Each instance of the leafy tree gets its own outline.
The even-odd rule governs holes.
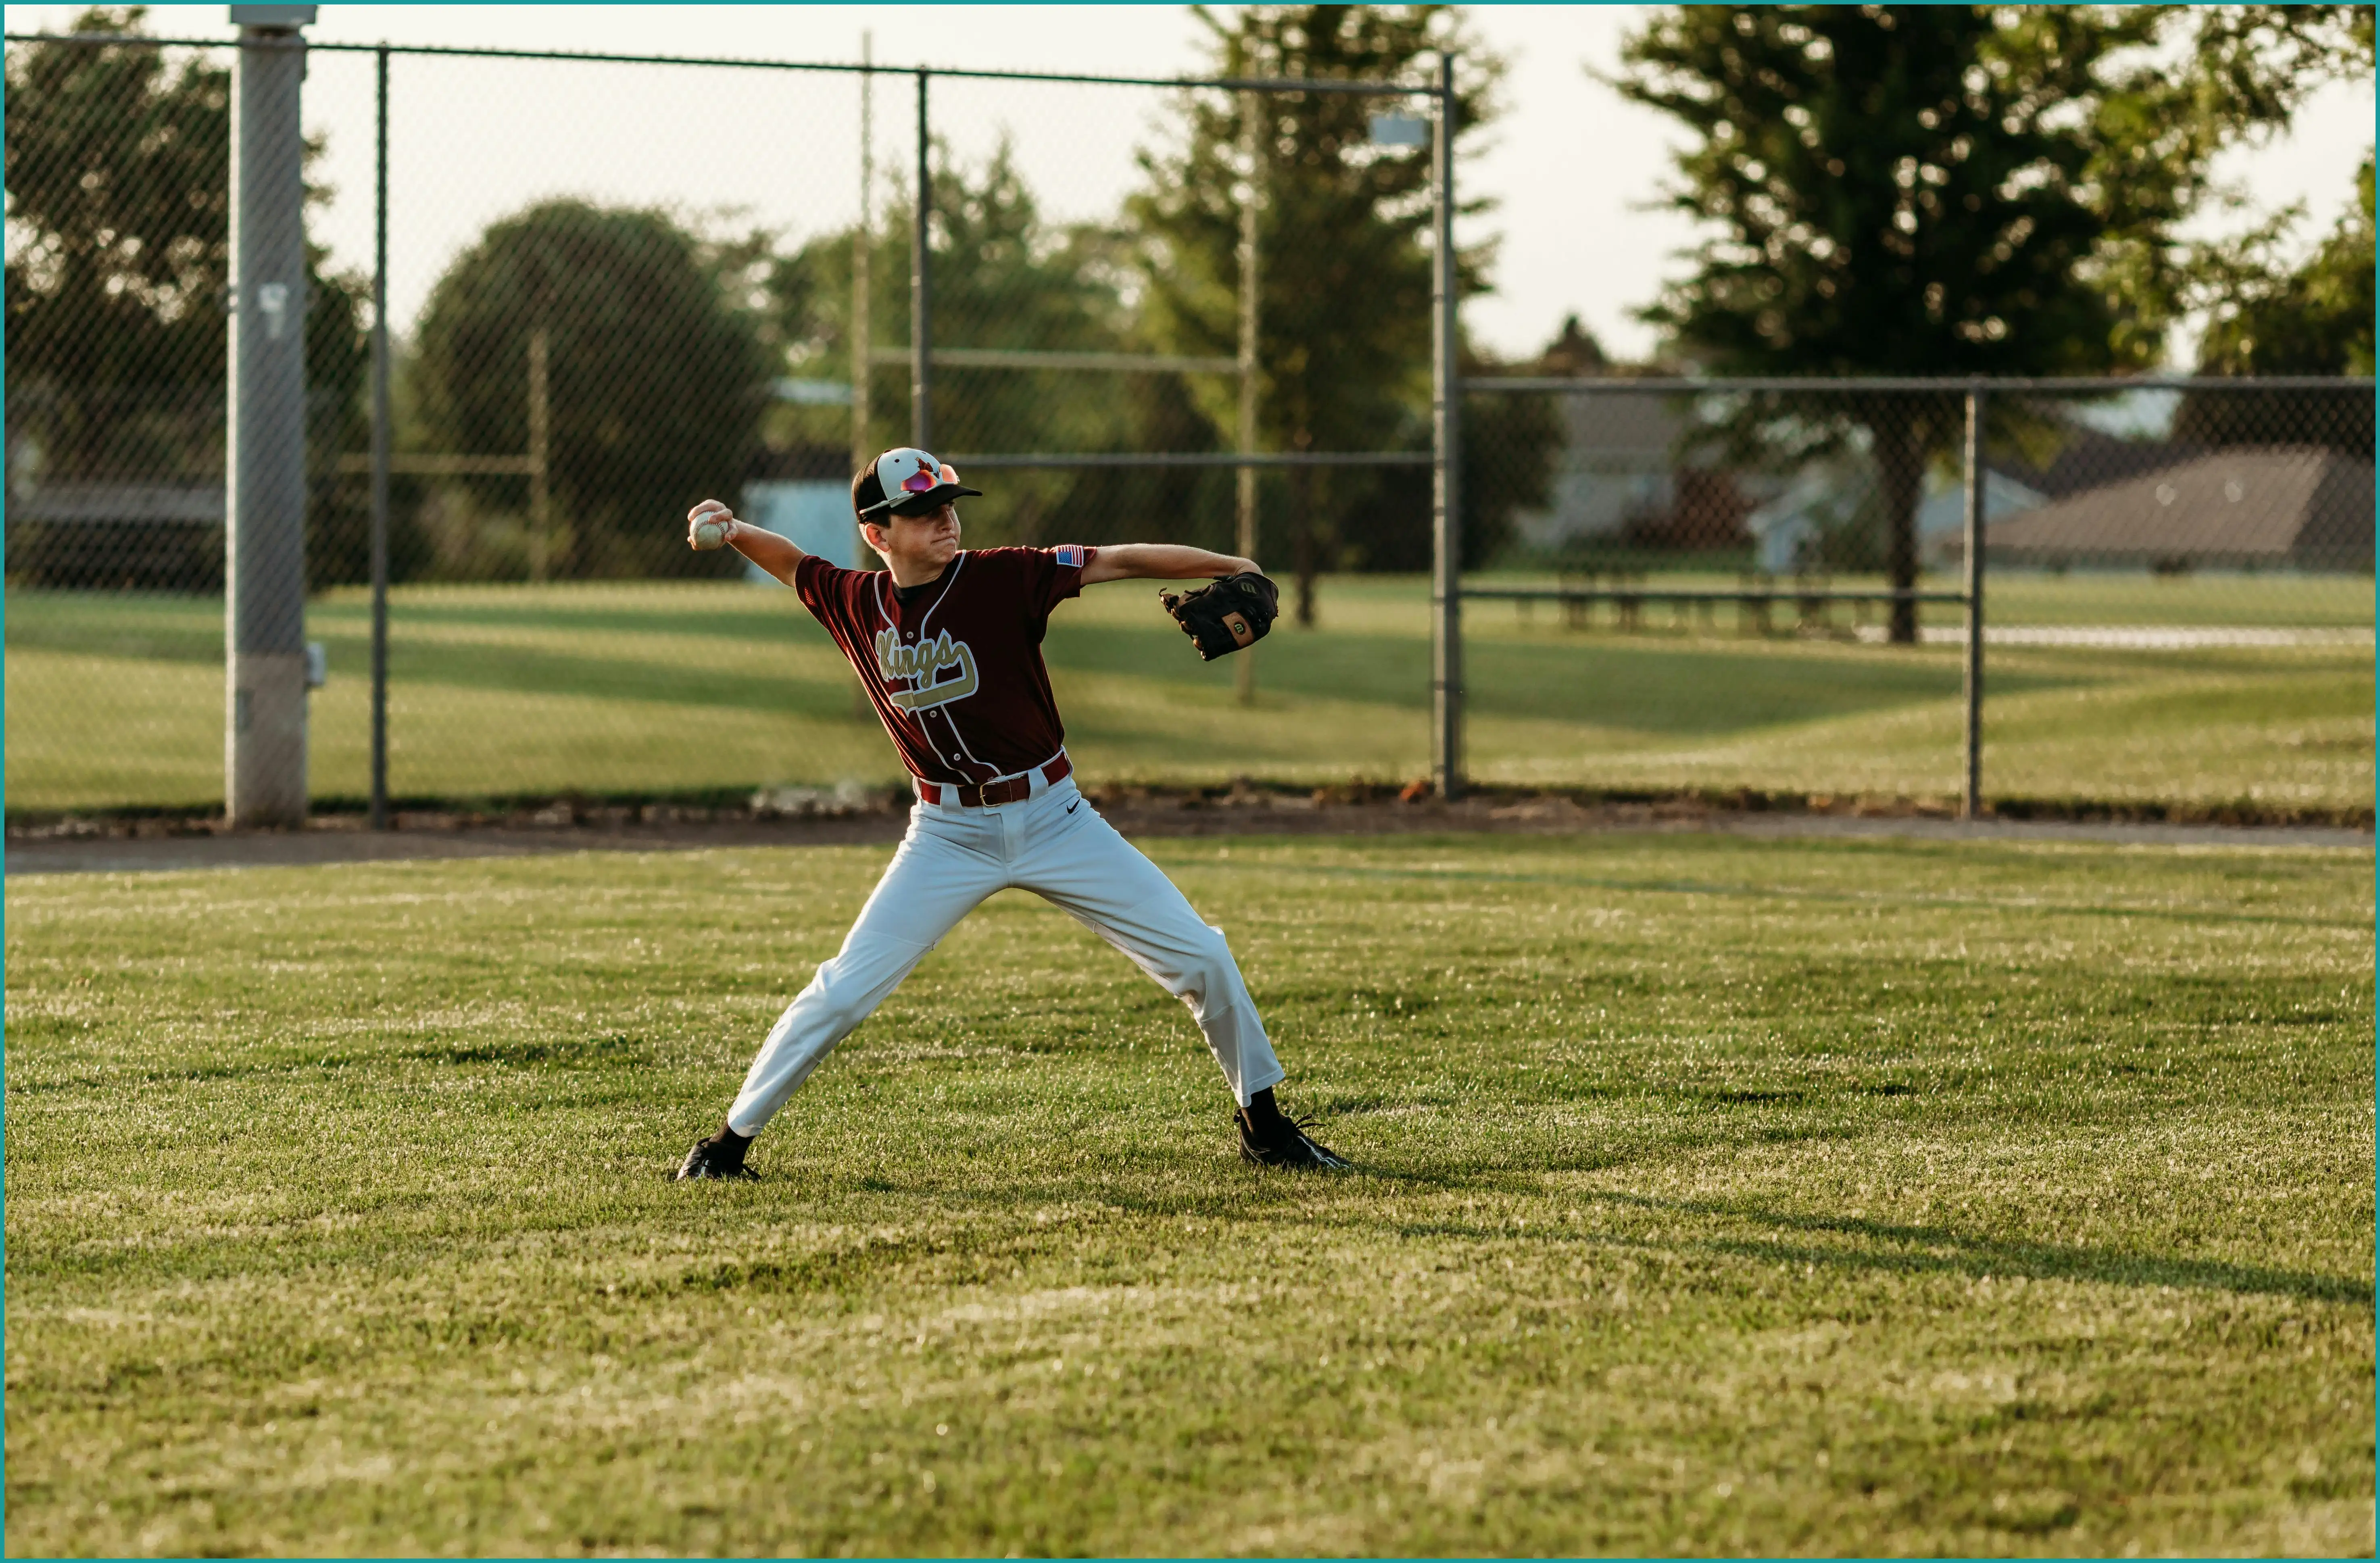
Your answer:
[[[370,577],[370,500],[368,476],[340,473],[338,456],[370,449],[370,281],[358,273],[329,276],[314,272],[309,285],[306,329],[309,500],[306,568],[310,587],[367,582]],[[310,245],[310,269],[322,259],[322,248]],[[402,534],[392,539],[393,553],[406,542]],[[407,529],[392,520],[393,530],[401,534]]]
[[[170,62],[157,47],[36,44],[12,49],[7,60],[6,161],[9,222],[28,236],[13,244],[6,269],[7,356],[13,415],[34,397],[48,404],[42,454],[51,476],[220,474],[226,336],[221,300],[227,281],[229,73],[201,56]],[[117,32],[138,28],[140,11],[88,11],[74,23],[76,32]]]
[[[1122,239],[1110,226],[1048,224],[1003,142],[979,168],[939,157],[934,187],[934,333],[938,347],[1131,352],[1141,344],[1123,293]],[[1213,431],[1191,406],[1178,376],[946,365],[936,369],[932,442],[943,453],[1208,449]],[[1229,484],[1196,472],[1005,469],[969,510],[970,532],[982,538],[1038,543],[1075,518],[1096,517],[1101,537],[1182,536],[1181,517],[1209,511],[1228,498]],[[823,234],[776,263],[770,275],[772,338],[796,373],[844,381],[849,377],[852,231]],[[897,182],[873,235],[871,325],[876,347],[905,351],[909,336],[910,198]],[[896,365],[874,370],[871,399],[876,443],[905,441],[910,421],[907,372]],[[842,409],[795,410],[779,437],[815,447],[840,443],[848,426]]]
[[[2360,170],[2358,200],[2313,253],[2295,268],[2272,259],[2298,212],[2292,212],[2234,245],[2203,258],[2199,274],[2215,300],[2208,327],[2199,345],[2199,372],[2221,375],[2372,375],[2374,368],[2374,226],[2373,163],[2368,158]],[[2367,390],[2341,388],[2273,392],[2251,395],[2234,392],[2194,393],[2185,396],[2176,417],[2175,438],[2207,444],[2264,443],[2321,444],[2369,459],[2375,437],[2373,401]]]
[[[554,199],[492,225],[435,285],[419,323],[413,374],[422,442],[437,452],[475,454],[520,453],[528,447],[528,363],[532,333],[547,333],[550,398],[549,460],[554,522],[551,556],[556,575],[584,576],[702,572],[711,562],[667,544],[666,521],[701,493],[733,492],[755,453],[773,365],[754,311],[723,286],[717,255],[664,213]],[[521,479],[471,479],[494,504],[521,503]]]
[[[2187,67],[2170,79],[2168,106],[2195,115],[2216,138],[2238,138],[2284,126],[2310,91],[2328,81],[2370,77],[2374,68],[2374,8],[2369,5],[2265,5],[2163,6],[2186,46]]]
[[[1139,258],[1149,340],[1168,352],[1228,356],[1237,351],[1240,203],[1251,174],[1260,184],[1260,437],[1266,448],[1289,452],[1360,451],[1427,445],[1431,333],[1430,169],[1427,152],[1371,144],[1370,115],[1404,105],[1339,92],[1255,94],[1260,169],[1242,167],[1242,94],[1192,91],[1177,100],[1172,143],[1141,154],[1145,186],[1127,201],[1127,216],[1144,240]],[[1475,136],[1494,114],[1499,62],[1468,44],[1452,7],[1330,6],[1243,6],[1228,21],[1199,9],[1211,32],[1211,68],[1217,76],[1413,80],[1434,69],[1436,50],[1464,49],[1459,137]],[[1384,524],[1412,531],[1416,507],[1379,471],[1293,469],[1290,472],[1289,529],[1301,624],[1314,622],[1316,574],[1353,553],[1405,563],[1412,551],[1377,534]],[[1218,431],[1236,429],[1235,385],[1218,380],[1198,403]],[[1488,252],[1462,256],[1460,286],[1466,295],[1482,291]],[[1418,507],[1426,559],[1427,490]]]
[[[2204,372],[2371,375],[2374,372],[2374,164],[2368,155],[2359,171],[2356,200],[2325,241],[2296,269],[2262,266],[2238,275],[2221,310],[2201,342],[2201,368]]]
[[[224,468],[229,232],[230,71],[206,55],[173,56],[156,46],[32,44],[11,50],[6,65],[6,169],[9,222],[19,234],[5,271],[11,479],[30,478],[29,460],[49,479],[220,483]],[[347,577],[361,551],[358,486],[337,481],[334,456],[363,435],[363,281],[322,274],[322,249],[310,245],[307,334],[310,442],[309,574],[316,582]],[[139,34],[145,8],[88,9],[72,25],[77,33]],[[209,578],[220,579],[220,559],[202,563]],[[329,193],[312,187],[310,206]]]
[[[2199,372],[2226,375],[2372,375],[2374,371],[2374,163],[2367,151],[2352,201],[2325,239],[2296,265],[2285,260],[2285,245],[2305,216],[2295,205],[2240,238],[2200,250],[2191,279],[2211,319],[2199,345]],[[2199,98],[2244,132],[2284,119],[2311,88],[2325,80],[2372,73],[2375,64],[2372,6],[2263,6],[2213,7],[2192,14]],[[2374,407],[2369,394],[2343,389],[2249,395],[2216,392],[2187,396],[2176,415],[2176,438],[2201,443],[2319,443],[2368,458],[2374,443]]]
[[[2213,140],[2203,120],[2165,113],[2174,91],[2142,48],[2156,37],[2160,13],[2056,7],[1780,6],[1664,9],[1626,42],[1623,94],[1678,117],[1696,137],[1678,156],[1673,203],[1719,230],[1694,253],[1694,267],[1644,314],[1712,370],[1764,375],[2092,373],[2155,362],[2170,313],[2171,225],[2199,198]],[[1953,398],[1889,397],[1818,418],[1864,430],[1877,472],[1887,566],[1897,588],[1915,582],[1914,515],[1926,458],[1954,437],[1959,413]],[[1815,405],[1754,402],[1743,419],[1807,432]],[[1897,605],[1893,637],[1915,638],[1914,606]]]
[[[935,335],[953,347],[1130,352],[1142,345],[1123,293],[1127,277],[1123,238],[1111,227],[1085,224],[1054,229],[1044,224],[1003,143],[979,174],[948,167],[935,178]],[[1181,449],[1185,433],[1203,445],[1181,377],[1078,370],[948,368],[936,371],[933,438],[946,449],[984,451],[1068,452]],[[1079,527],[1094,516],[1103,536],[1119,536],[1116,518],[1137,515],[1161,528],[1188,506],[1202,477],[1110,469],[1014,471],[1000,474],[997,510],[1016,540],[1041,541],[1061,516]]]

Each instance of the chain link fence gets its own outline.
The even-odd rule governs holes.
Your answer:
[[[1427,87],[1038,80],[894,70],[317,48],[307,52],[304,320],[304,628],[328,678],[306,698],[313,806],[359,809],[374,794],[373,297],[386,293],[384,794],[398,810],[568,798],[698,806],[845,794],[894,783],[899,768],[833,648],[780,587],[684,545],[682,514],[708,495],[843,563],[861,562],[846,490],[862,455],[919,437],[989,492],[965,509],[971,544],[1169,540],[1257,555],[1285,584],[1285,623],[1255,654],[1198,665],[1144,582],[1096,588],[1057,617],[1046,646],[1078,762],[1096,782],[1318,785],[1424,776],[1432,765],[1432,93]],[[1459,454],[1470,775],[1502,784],[1953,796],[1959,788],[1965,500],[1961,390],[1491,379],[1473,365]],[[7,788],[11,815],[218,808],[225,789],[230,180],[235,48],[12,39],[7,55]],[[1993,797],[2369,798],[2373,394],[2358,385],[1990,392],[1984,487]]]
[[[1970,681],[1975,685],[1983,806],[2351,812],[2367,804],[2372,782],[2373,385],[2371,382],[1694,382],[1608,377],[1469,382],[1473,403],[1535,404],[1560,430],[1545,502],[1519,511],[1500,565],[1469,586],[1471,772],[1483,780],[1650,791],[1748,789],[1842,798],[1960,799]],[[1967,655],[1970,503],[1981,524],[1984,645],[1971,668]],[[1966,428],[1971,403],[1982,418],[1982,459],[1971,483]]]
[[[843,563],[861,563],[846,494],[856,462],[884,445],[925,440],[990,491],[965,517],[975,544],[1170,539],[1300,562],[1308,588],[1350,559],[1426,568],[1428,556],[1428,91],[1014,79],[892,70],[318,47],[308,52],[306,627],[329,679],[310,698],[310,783],[316,807],[358,806],[373,790],[371,305],[377,270],[389,310],[384,790],[399,807],[571,796],[714,801],[785,788],[892,783],[899,769],[832,646],[774,583],[685,546],[681,516],[708,495]],[[9,806],[16,811],[203,808],[222,800],[228,201],[234,47],[15,38],[9,46]],[[1146,733],[1151,703],[1236,707],[1232,670],[1182,669],[1184,644],[1150,602],[1108,596],[1050,654],[1085,689],[1083,742],[1122,775],[1171,776],[1177,750]],[[1390,212],[1320,287],[1299,237],[1350,206]],[[170,297],[136,274],[169,253],[183,272]],[[114,191],[115,202],[44,203],[50,187]],[[1399,524],[1342,537],[1342,519],[1387,508]],[[1120,658],[1157,672],[1147,689],[1110,685]],[[178,156],[160,157],[155,127],[169,120]],[[1249,276],[1249,239],[1275,263]]]

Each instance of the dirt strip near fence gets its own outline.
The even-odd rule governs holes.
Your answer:
[[[2196,650],[2231,648],[2367,648],[2375,645],[2372,627],[2320,627],[2193,625],[1986,625],[1985,636],[1986,646],[2142,650]],[[1958,626],[1924,626],[1921,640],[1927,645],[1963,645],[1966,632]],[[1883,643],[1884,626],[1865,626],[1856,633],[1862,640]]]
[[[1101,806],[1126,835],[1143,839],[1229,835],[1365,835],[1473,832],[1542,834],[1705,831],[1766,838],[1905,839],[1933,841],[2087,842],[2148,846],[2313,847],[2372,852],[2371,831],[2345,828],[1990,819],[1971,823],[1924,815],[1872,816],[1715,809],[1686,805],[1584,805],[1560,798],[1509,802],[1316,804],[1269,798],[1190,806],[1165,800],[1123,800]],[[332,817],[303,831],[59,836],[9,839],[5,861],[7,874],[147,871],[545,854],[595,851],[647,852],[733,847],[892,843],[904,830],[905,815],[888,810],[840,816],[656,823],[428,825],[376,833],[356,828],[349,817]]]

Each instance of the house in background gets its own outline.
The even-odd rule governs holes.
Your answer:
[[[1863,512],[1872,508],[1876,486],[1873,466],[1862,453],[1847,453],[1808,463],[1774,495],[1750,511],[1742,525],[1754,540],[1755,567],[1770,575],[1786,575],[1820,566],[1828,536],[1856,525]]]
[[[2046,568],[2371,570],[2374,558],[2374,466],[2366,454],[2312,445],[2216,445],[2166,438],[2170,418],[2110,430],[2091,407],[2043,406],[2031,437],[1990,456],[1984,482],[1985,536],[1994,563]],[[1675,395],[1608,394],[1551,396],[1562,432],[1546,507],[1514,514],[1522,543],[1540,554],[1606,549],[1670,553],[1749,547],[1757,568],[1779,576],[1874,553],[1883,518],[1876,470],[1862,430],[1809,460],[1740,467],[1690,454],[1693,412]],[[1955,572],[1964,560],[1965,488],[1954,451],[1931,461],[1914,516],[1922,568]],[[1552,377],[1607,378],[1632,372],[1610,363],[1573,318],[1528,372]]]
[[[1957,569],[1963,561],[1966,496],[1963,474],[1936,469],[1928,473],[1917,521],[1920,557],[1924,569],[1949,571]],[[1995,465],[1986,465],[1985,489],[1985,515],[1987,525],[2034,510],[2048,503],[2048,497]]]
[[[1552,397],[1563,439],[1549,479],[1549,503],[1544,508],[1515,511],[1512,523],[1524,546],[1547,554],[1586,541],[1666,550],[1696,550],[1742,546],[1743,517],[1751,507],[1730,473],[1686,461],[1680,451],[1689,423],[1672,397],[1658,394],[1599,394]],[[1526,372],[1544,377],[1613,378],[1641,371],[1612,364],[1574,315],[1564,321],[1560,333]]]
[[[1629,395],[1564,395],[1556,400],[1563,438],[1548,484],[1550,502],[1545,509],[1516,511],[1512,521],[1521,539],[1531,547],[1551,552],[1578,539],[1617,539],[1633,518],[1668,512],[1674,503],[1676,489],[1672,451],[1684,424],[1658,397]]]
[[[2277,568],[2369,571],[2374,558],[2374,464],[2322,447],[2273,444],[2221,446],[2156,438],[2125,438],[2074,421],[2063,431],[2054,454],[2040,463],[1997,454],[1986,471],[1986,543],[1993,563],[2022,567],[2184,570]],[[1921,550],[1929,568],[1955,568],[1963,558],[1964,496],[1959,473],[1946,470],[1931,474],[1920,518]]]
[[[833,479],[752,480],[744,486],[738,519],[792,540],[800,549],[845,569],[860,567],[860,541],[853,514],[849,483]],[[778,584],[772,576],[747,562],[745,575],[753,584]]]
[[[2055,451],[2041,461],[2005,449],[1986,456],[1985,518],[1987,526],[2139,475],[2161,470],[2206,454],[2208,447],[2155,437],[2113,433],[2079,416],[2084,409],[2067,406],[2051,415],[2058,424]],[[1920,556],[1926,569],[1959,569],[1964,558],[1965,496],[1963,473],[1947,463],[1929,469],[1918,520]]]
[[[743,521],[792,540],[798,547],[845,569],[862,567],[862,548],[852,509],[848,454],[840,449],[791,442],[761,450],[747,467],[735,515]],[[779,381],[774,388],[778,401],[811,405],[850,402],[850,387],[834,382]],[[744,577],[752,584],[775,585],[775,578],[747,562]]]
[[[2072,492],[2022,514],[1991,522],[1985,542],[1993,563],[2058,567],[2075,564],[2168,570],[2284,568],[2368,572],[2374,566],[2374,465],[2322,447],[2243,446],[2212,452]]]

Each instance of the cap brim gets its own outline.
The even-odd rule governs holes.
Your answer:
[[[914,516],[929,514],[959,497],[982,497],[982,491],[962,484],[945,483],[920,493],[905,494],[897,500],[889,499],[860,512],[862,520],[880,520],[890,515]]]

